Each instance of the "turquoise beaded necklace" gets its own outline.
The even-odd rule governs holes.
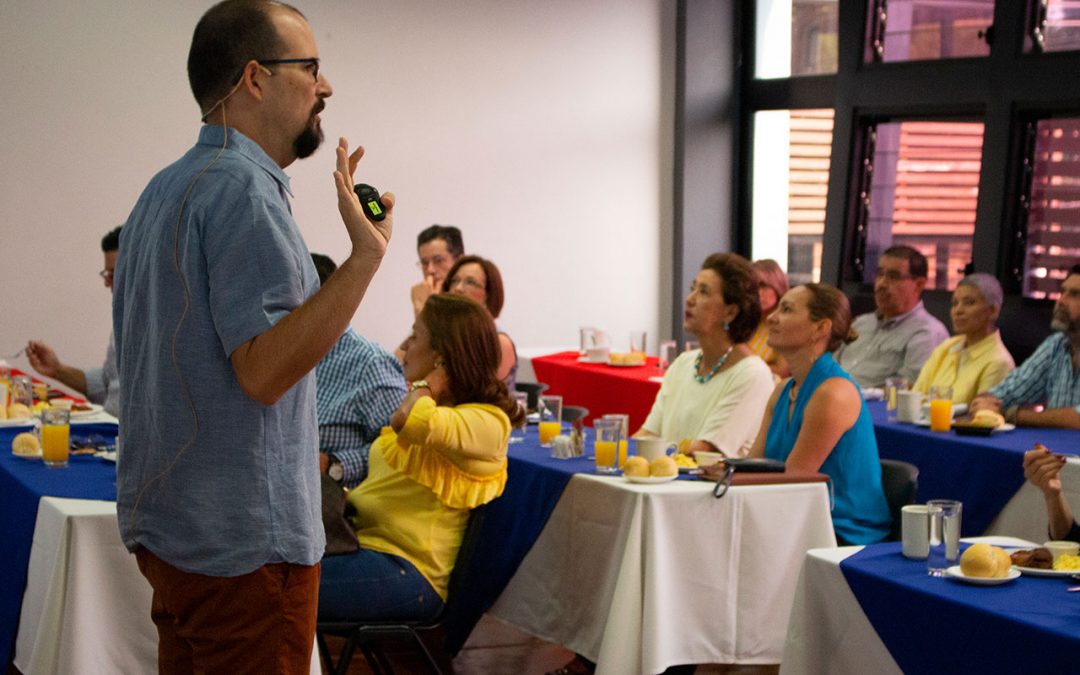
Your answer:
[[[698,375],[703,359],[703,349],[698,355],[695,361],[693,374],[696,381],[701,384],[706,384],[714,377],[725,363],[732,351],[734,345],[731,345],[726,351],[718,360],[707,375]]]

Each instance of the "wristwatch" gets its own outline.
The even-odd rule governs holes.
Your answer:
[[[419,388],[426,388],[431,390],[431,386],[426,379],[416,380],[410,383],[410,391],[415,390]]]
[[[327,471],[327,475],[336,482],[340,483],[344,477],[344,467],[342,462],[333,455],[329,455],[329,462]]]

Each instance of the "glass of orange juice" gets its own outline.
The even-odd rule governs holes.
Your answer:
[[[625,453],[626,441],[623,434],[623,426],[621,420],[600,418],[593,421],[593,425],[595,436],[594,445],[596,469],[597,473],[606,474],[617,473],[620,469],[620,455],[625,463]]]
[[[950,430],[952,419],[952,388],[948,386],[936,385],[930,387],[930,430],[937,432],[946,432]]]
[[[563,398],[558,395],[542,395],[540,399],[539,413],[540,417],[538,428],[541,447],[551,447],[553,439],[561,433],[561,417]]]
[[[606,420],[610,419],[619,421],[621,426],[621,439],[618,446],[619,452],[619,463],[618,465],[620,469],[625,465],[628,452],[628,440],[630,435],[629,428],[629,414],[609,413],[611,414],[604,414],[601,418]]]
[[[47,466],[57,468],[68,467],[70,439],[69,411],[63,409],[47,408],[42,410],[41,442],[42,448],[42,459]]]

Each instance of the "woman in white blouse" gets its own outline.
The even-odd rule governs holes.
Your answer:
[[[684,307],[684,329],[696,336],[702,347],[682,354],[670,365],[649,416],[635,438],[657,437],[677,442],[688,452],[709,451],[735,456],[745,454],[755,440],[761,416],[774,386],[773,376],[768,366],[746,344],[758,326],[761,316],[757,278],[749,261],[734,253],[716,253],[707,258],[692,284]]]

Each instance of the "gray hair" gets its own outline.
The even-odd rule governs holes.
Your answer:
[[[956,287],[969,286],[978,290],[985,302],[989,305],[1000,308],[1002,307],[1003,299],[1003,290],[1001,285],[995,277],[986,273],[973,273],[963,278]]]

